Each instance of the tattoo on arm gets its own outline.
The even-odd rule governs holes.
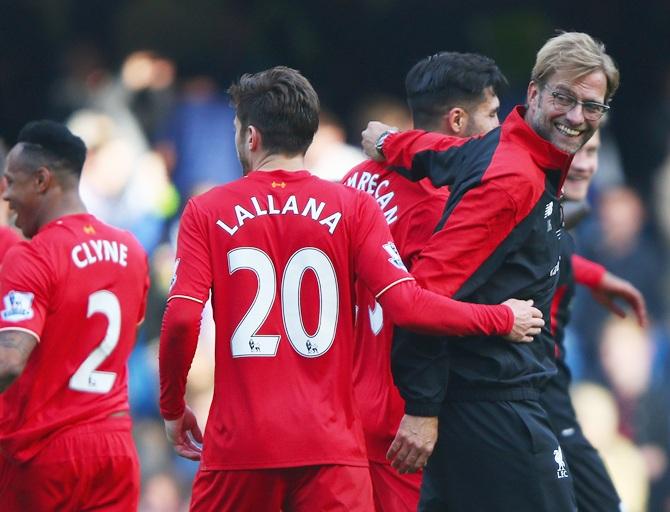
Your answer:
[[[15,330],[5,330],[0,333],[0,392],[4,392],[7,387],[21,374],[29,357],[36,345],[37,341],[34,336],[26,332]]]

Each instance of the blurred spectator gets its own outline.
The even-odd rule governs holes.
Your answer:
[[[334,115],[326,110],[322,110],[319,119],[319,126],[312,143],[305,156],[305,166],[311,170],[314,174],[324,179],[332,181],[339,181],[350,169],[366,159],[361,149],[346,143],[346,132],[344,127]]]
[[[142,494],[139,507],[139,512],[185,512],[188,508],[187,504],[181,498],[182,493],[179,484],[171,474],[165,472],[161,472],[151,476],[144,482]]]
[[[174,92],[173,88],[176,71],[174,62],[151,51],[146,50],[133,52],[126,57],[121,67],[121,78],[123,85],[129,96],[127,101],[131,110],[139,122],[145,136],[150,137],[165,123],[166,117],[173,108],[174,98]]]
[[[162,236],[165,219],[176,211],[176,198],[170,186],[162,160],[154,153],[147,150],[146,146],[133,140],[113,118],[105,114],[87,110],[75,112],[68,124],[69,128],[83,139],[88,149],[87,157],[81,179],[80,192],[83,200],[90,212],[107,222],[133,232],[150,255]]]
[[[652,340],[650,333],[639,327],[633,320],[612,318],[605,325],[601,347],[602,364],[607,380],[612,390],[619,409],[619,431],[633,441],[640,447],[651,483],[650,510],[667,510],[663,505],[670,505],[670,473],[668,465],[668,458],[670,454],[670,420],[668,383],[653,380],[654,361],[658,351],[658,342]]]
[[[611,272],[629,281],[642,292],[646,300],[652,323],[664,318],[665,304],[661,291],[662,277],[666,273],[662,248],[650,234],[646,224],[646,214],[641,200],[635,191],[626,187],[615,187],[602,192],[598,206],[596,219],[589,219],[578,231],[578,252],[588,258],[602,264]],[[581,362],[584,366],[583,372],[586,379],[602,381],[603,377],[598,358],[598,341],[601,337],[602,328],[607,316],[606,310],[600,306],[582,289],[578,289],[575,300],[573,330],[578,339],[577,349],[581,355]]]
[[[357,143],[359,138],[359,133],[365,129],[369,121],[374,120],[396,127],[401,130],[409,130],[413,128],[413,123],[409,109],[404,102],[395,97],[383,95],[380,95],[368,98],[361,102],[356,109],[354,116],[354,129]]]
[[[184,204],[187,199],[216,185],[228,182],[241,177],[241,170],[237,156],[234,137],[234,113],[229,105],[227,96],[221,92],[213,79],[206,76],[198,76],[184,80],[174,107],[165,124],[157,131],[155,147],[164,160],[171,178]]]
[[[603,387],[588,383],[583,383],[574,387],[572,397],[577,416],[585,435],[599,452],[606,465],[627,512],[647,512],[648,486],[648,480],[644,459],[639,450],[631,441],[618,433],[618,413],[616,404],[611,394]]]
[[[623,186],[625,180],[619,148],[614,139],[610,129],[609,121],[606,117],[606,122],[602,125],[600,130],[601,138],[601,144],[598,153],[598,171],[593,178],[589,196],[597,196],[604,191],[615,186]]]

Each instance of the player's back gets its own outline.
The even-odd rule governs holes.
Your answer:
[[[363,284],[357,282],[356,299],[358,310],[355,331],[357,346],[354,375],[354,389],[364,428],[369,459],[374,461],[386,462],[386,453],[395,434],[404,411],[404,402],[394,384],[390,366],[393,324],[385,317],[381,307]],[[342,183],[367,193],[374,197],[385,217],[401,257],[405,264],[409,267],[432,234],[440,218],[448,197],[448,187],[436,188],[426,179],[417,182],[413,182],[381,164],[372,160],[367,160],[356,166],[343,178]]]
[[[35,335],[39,340],[19,378],[0,397],[0,442],[4,451],[20,461],[30,458],[48,441],[51,435],[79,424],[103,419],[113,413],[128,410],[126,364],[136,338],[137,324],[143,319],[148,282],[147,255],[134,237],[127,232],[112,227],[87,214],[64,216],[43,227],[31,242],[21,242],[7,254],[2,279],[3,309],[0,315],[0,328],[25,330]]]
[[[215,189],[190,201],[181,221],[178,272],[171,295],[202,300],[210,282],[217,330],[215,394],[207,425],[203,461],[204,469],[223,469],[296,466],[319,464],[366,464],[359,419],[352,400],[353,343],[353,274],[365,272],[367,281],[376,294],[399,277],[388,263],[397,255],[382,247],[391,241],[377,206],[366,194],[316,178],[306,171],[253,172],[236,182]],[[186,253],[194,253],[186,246],[202,244],[196,251],[203,258],[201,267],[184,268]],[[373,247],[385,254],[380,264],[379,252],[373,255],[365,247]],[[194,234],[182,238],[184,231]],[[211,276],[203,269],[209,265]],[[193,297],[196,288],[201,295]]]

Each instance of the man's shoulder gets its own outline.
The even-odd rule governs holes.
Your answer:
[[[427,178],[419,181],[412,181],[406,178],[391,168],[379,162],[372,160],[367,160],[352,168],[345,176],[341,182],[349,187],[366,192],[376,197],[391,192],[396,194],[421,195],[437,193],[439,195],[448,194],[447,190],[442,190],[433,186]]]
[[[109,224],[91,214],[82,214],[62,217],[51,223],[39,232],[31,241],[31,246],[39,248],[49,247],[54,248],[61,246],[67,247],[90,240],[104,239],[110,241],[115,241],[123,243],[129,246],[141,247],[140,243],[130,231]]]

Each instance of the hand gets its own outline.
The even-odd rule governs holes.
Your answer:
[[[165,420],[165,428],[167,437],[169,441],[173,446],[177,454],[185,458],[192,460],[200,460],[202,449],[201,444],[203,440],[201,431],[197,424],[197,421],[193,412],[187,405],[185,411],[182,417],[175,420]]]
[[[385,161],[384,157],[377,151],[376,144],[380,136],[385,132],[391,130],[397,130],[397,129],[383,123],[375,121],[368,122],[368,124],[366,129],[362,132],[362,147],[367,156],[372,159],[378,161]]]
[[[415,472],[424,467],[436,444],[438,433],[438,417],[419,417],[405,414],[401,421],[396,435],[386,455],[392,466],[402,474]]]
[[[591,290],[593,296],[595,300],[612,312],[621,317],[626,317],[625,311],[613,300],[617,298],[626,302],[634,311],[640,326],[645,328],[648,324],[647,312],[644,298],[640,292],[629,282],[614,275],[609,272],[606,272],[597,286]]]
[[[542,317],[541,311],[533,307],[533,300],[524,300],[510,299],[502,303],[512,309],[514,316],[514,325],[511,332],[504,339],[515,342],[532,342],[534,336],[540,333],[545,323]]]

